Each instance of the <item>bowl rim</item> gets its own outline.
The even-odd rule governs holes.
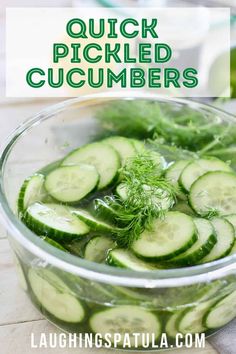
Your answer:
[[[196,266],[173,269],[165,269],[140,272],[113,267],[103,264],[94,263],[62,251],[45,242],[38,237],[23,224],[14,213],[10,207],[4,192],[4,182],[3,178],[5,165],[14,145],[28,130],[46,120],[65,110],[70,106],[74,104],[89,104],[90,101],[97,100],[130,100],[143,99],[174,103],[187,105],[202,110],[208,111],[225,117],[226,119],[235,121],[235,116],[222,110],[207,104],[200,103],[195,100],[176,98],[172,98],[150,93],[129,91],[123,92],[115,91],[117,92],[105,92],[87,95],[66,100],[52,105],[26,120],[13,131],[5,140],[0,149],[0,217],[3,224],[12,237],[22,246],[39,258],[44,261],[44,267],[48,264],[62,270],[91,280],[109,284],[130,287],[149,288],[174,287],[185,286],[198,283],[207,282],[229,275],[236,272],[236,254],[231,255],[219,260],[209,263]]]

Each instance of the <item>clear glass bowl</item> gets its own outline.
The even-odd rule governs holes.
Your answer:
[[[123,305],[133,309],[141,308],[156,315],[162,327],[162,332],[167,332],[169,341],[175,345],[174,335],[179,322],[188,313],[191,320],[184,332],[203,332],[209,335],[219,328],[206,329],[202,320],[206,311],[220,299],[236,290],[236,254],[214,262],[193,267],[145,272],[135,272],[87,261],[53,247],[32,233],[18,218],[16,212],[16,202],[18,191],[25,178],[41,168],[61,158],[69,151],[89,141],[97,128],[97,122],[94,118],[97,110],[117,100],[152,100],[167,104],[175,110],[184,107],[203,113],[206,117],[210,114],[214,114],[223,121],[230,121],[235,125],[235,117],[214,108],[188,100],[162,98],[149,94],[124,93],[100,94],[69,100],[53,106],[41,112],[24,123],[8,138],[2,151],[0,163],[0,194],[1,214],[4,222],[9,232],[9,240],[16,255],[17,263],[20,269],[22,284],[30,299],[43,315],[64,331],[76,333],[91,333],[90,318],[94,313],[111,308],[118,308]],[[55,274],[66,284],[66,289],[82,303],[86,315],[81,323],[71,323],[63,321],[57,318],[41,305],[32,290],[28,279],[29,269],[46,269]],[[226,312],[235,312],[235,302],[227,305]],[[46,289],[39,289],[44,296],[48,296]],[[122,330],[118,320],[116,328],[118,332]],[[152,342],[145,350],[152,350]],[[173,323],[174,315],[179,319]]]

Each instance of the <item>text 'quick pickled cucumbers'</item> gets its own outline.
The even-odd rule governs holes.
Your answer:
[[[28,273],[28,277],[31,288],[35,296],[40,304],[44,308],[51,314],[57,318],[65,322],[72,323],[79,323],[83,321],[85,317],[85,310],[83,306],[79,300],[75,296],[63,281],[56,275],[50,271],[46,269],[37,269],[31,268]]]
[[[96,333],[100,333],[104,338],[107,333],[115,334],[113,333],[120,333],[123,339],[126,333],[130,334],[131,345],[135,346],[135,340],[134,333],[149,334],[149,340],[151,341],[151,337],[153,334],[155,338],[158,339],[161,333],[161,324],[159,319],[157,315],[141,307],[129,305],[125,306],[116,307],[102,311],[93,314],[89,321],[90,325],[92,331]],[[137,346],[141,345],[141,338],[137,337],[138,342]],[[114,341],[114,336],[110,339]]]

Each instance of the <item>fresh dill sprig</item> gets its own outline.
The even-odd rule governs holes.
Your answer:
[[[236,124],[232,121],[223,121],[220,116],[205,111],[195,110],[191,107],[174,105],[171,103],[157,102],[149,100],[125,100],[123,101],[113,101],[98,112],[96,117],[99,122],[100,131],[98,136],[116,135],[120,135],[132,138],[145,139],[153,139],[154,135],[159,137],[160,139],[164,139],[165,145],[174,146],[191,152],[195,152],[199,155],[208,154],[213,156],[217,156],[216,151],[234,146],[236,139]],[[235,160],[234,154],[226,157],[229,160]]]
[[[110,206],[114,208],[117,214],[116,219],[126,225],[123,229],[119,229],[114,236],[118,244],[123,247],[130,247],[132,243],[136,240],[145,229],[151,229],[154,219],[158,217],[163,218],[167,210],[168,210],[174,205],[178,191],[163,175],[163,170],[159,153],[147,150],[128,160],[127,164],[122,168],[121,172],[122,182],[125,188],[127,194],[125,200],[113,199],[113,202],[110,198]]]
[[[177,146],[174,144],[168,144],[163,137],[160,137],[156,132],[151,139],[147,139],[146,144],[151,150],[156,151],[157,151],[163,155],[167,161],[171,161],[185,159],[192,159],[197,158],[199,157],[198,153],[188,150],[182,148]]]

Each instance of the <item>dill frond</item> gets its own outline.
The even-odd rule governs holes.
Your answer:
[[[116,232],[115,237],[118,244],[123,247],[129,247],[140,235],[145,229],[151,229],[154,219],[158,218],[164,218],[166,212],[174,205],[178,191],[176,187],[171,184],[163,175],[163,168],[161,162],[160,154],[148,150],[139,154],[133,158],[128,160],[127,164],[121,169],[122,182],[126,186],[127,194],[127,198],[124,200],[114,199],[107,202],[117,211],[117,221],[118,221],[128,225],[123,229]]]

